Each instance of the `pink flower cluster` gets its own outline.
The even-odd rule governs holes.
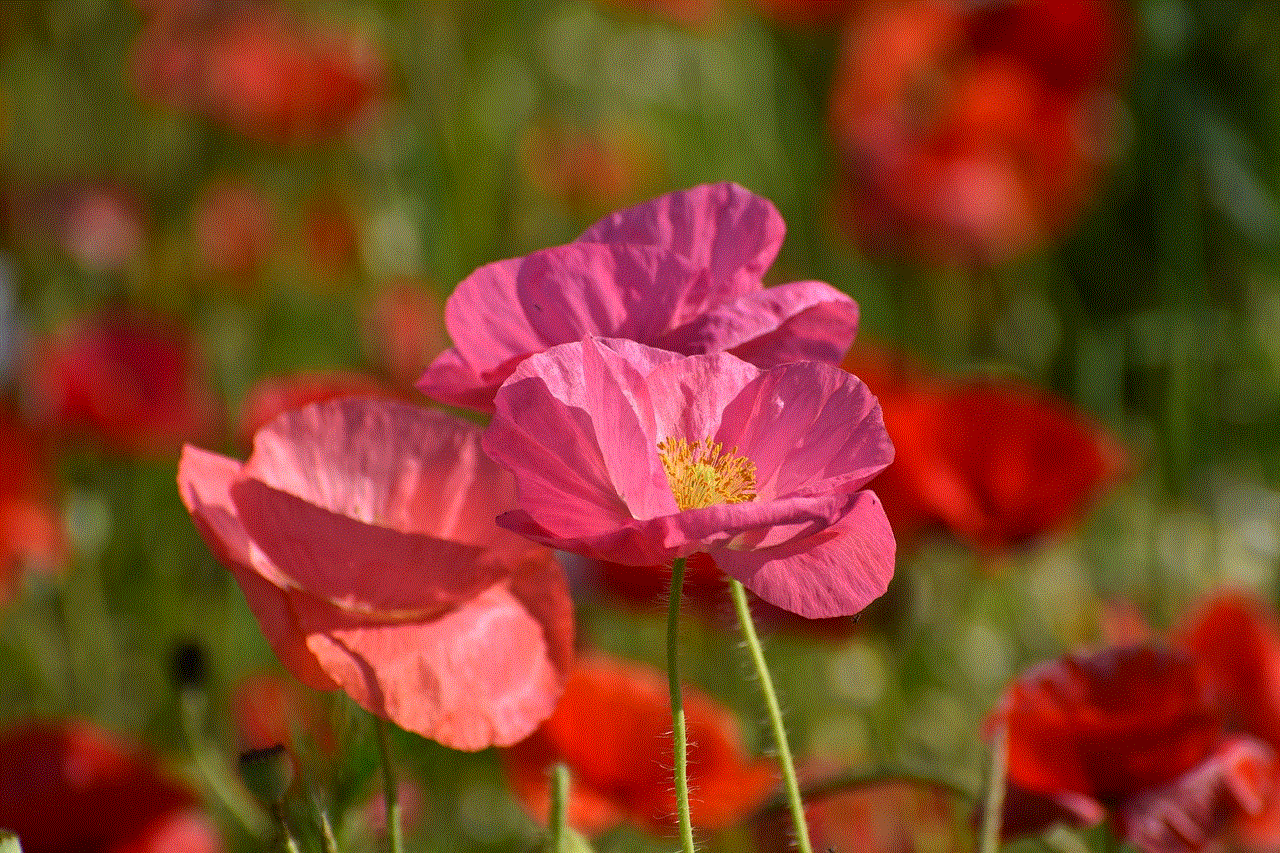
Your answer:
[[[884,591],[893,571],[894,539],[877,498],[864,487],[894,456],[876,401],[859,379],[835,367],[853,341],[858,311],[851,299],[819,281],[765,288],[762,279],[783,241],[783,221],[769,202],[731,183],[674,193],[604,218],[573,243],[482,267],[461,283],[446,306],[446,324],[455,344],[429,367],[418,386],[440,401],[493,413],[489,428],[389,400],[340,399],[287,412],[258,431],[248,463],[188,447],[177,477],[184,500],[214,553],[232,570],[280,659],[301,681],[318,688],[341,688],[370,711],[452,747],[470,749],[519,741],[551,714],[572,662],[572,605],[552,548],[639,567],[705,552],[724,570],[774,605],[811,617],[856,613]]]

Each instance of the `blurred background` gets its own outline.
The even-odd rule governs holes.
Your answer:
[[[452,287],[478,265],[570,241],[602,214],[701,182],[732,181],[774,201],[789,229],[769,282],[824,279],[861,304],[860,340],[846,365],[879,393],[899,457],[882,484],[901,549],[893,588],[858,621],[802,626],[762,614],[797,750],[814,770],[914,767],[976,792],[986,754],[980,724],[1008,680],[1030,663],[1077,648],[1164,634],[1206,590],[1230,585],[1275,604],[1280,546],[1279,6],[1269,2],[1165,0],[934,3],[923,0],[550,0],[508,3],[203,0],[11,0],[0,5],[0,719],[76,721],[148,750],[147,761],[194,793],[227,850],[264,849],[231,769],[239,752],[303,731],[312,783],[289,802],[302,815],[312,794],[326,803],[346,849],[370,849],[379,829],[372,729],[344,698],[307,695],[277,665],[233,580],[202,544],[173,485],[178,451],[184,441],[244,458],[254,429],[284,408],[348,391],[417,399],[412,382],[447,343],[441,309]],[[461,755],[403,733],[395,742],[413,798],[411,850],[530,850],[540,834],[506,784],[499,754]],[[661,583],[576,565],[581,646],[660,666],[662,661]],[[714,581],[686,629],[685,675],[738,715],[744,748],[760,753],[769,740]],[[931,818],[892,830],[916,849],[966,849],[959,793]],[[709,834],[708,850],[756,850],[765,820]],[[625,825],[598,837],[597,850],[663,849],[644,829]]]

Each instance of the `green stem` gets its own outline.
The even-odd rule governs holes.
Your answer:
[[[681,687],[678,671],[678,627],[686,558],[677,558],[673,561],[671,589],[669,600],[667,630],[667,653],[668,675],[673,732],[674,780],[677,801],[678,817],[683,853],[695,853],[690,812],[687,773],[687,741]]]
[[[784,787],[795,830],[796,847],[802,853],[813,853],[790,748],[769,669],[754,627],[753,620],[743,585],[735,579],[730,579],[730,589],[744,640],[753,660],[773,731],[777,754],[782,772]]]
[[[992,745],[991,763],[985,796],[980,853],[996,853],[999,847],[1006,782],[1008,733],[1006,725],[1002,725],[996,730]]]
[[[549,848],[552,853],[560,853],[564,850],[567,824],[567,806],[569,783],[569,769],[564,763],[558,763],[552,768],[551,809],[549,828]]]
[[[287,853],[300,853],[299,846],[289,827],[283,804],[277,801],[271,805],[271,813],[277,827],[279,843]]]
[[[380,717],[375,717],[375,727],[381,759],[386,817],[386,828],[391,853],[403,853],[403,842],[401,830],[401,818],[398,800],[398,792],[395,774],[391,761],[386,721]]]

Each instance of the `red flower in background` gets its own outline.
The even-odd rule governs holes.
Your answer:
[[[1003,818],[1005,835],[1039,831],[1058,819],[1089,826],[1111,813],[1119,835],[1148,853],[1199,850],[1224,833],[1240,816],[1259,814],[1272,790],[1276,772],[1275,753],[1256,738],[1228,735],[1206,684],[1189,655],[1155,646],[1111,648],[1093,655],[1073,655],[1032,668],[1010,686],[988,727],[1008,726],[1008,791]]]
[[[357,127],[375,108],[382,95],[386,74],[380,54],[369,40],[358,33],[305,27],[274,3],[177,4],[173,11],[154,11],[134,46],[130,69],[133,87],[142,95],[177,110],[199,112],[252,139],[273,144],[312,143],[333,139]]]
[[[545,121],[534,124],[527,129],[521,148],[522,170],[530,182],[545,195],[556,200],[572,211],[597,215],[613,209],[631,198],[648,170],[651,157],[636,136],[616,132],[568,127]]]
[[[331,752],[336,748],[336,735],[325,719],[319,697],[292,679],[265,672],[245,677],[235,685],[230,702],[242,752],[268,749],[277,745],[290,746],[296,734],[308,736],[321,748]]]
[[[184,441],[209,441],[222,421],[220,409],[208,388],[200,362],[186,331],[161,318],[113,312],[73,321],[35,347],[27,378],[37,419],[60,433],[89,433],[117,451],[147,455],[175,453]]]
[[[593,835],[626,820],[652,831],[669,832],[675,825],[676,804],[669,769],[672,765],[671,716],[666,678],[657,670],[601,655],[581,657],[552,716],[527,739],[502,752],[509,782],[526,809],[545,822],[549,809],[549,766],[563,760],[572,771],[567,821],[578,830]],[[685,687],[684,706],[687,719],[691,820],[695,827],[709,829],[730,826],[762,803],[777,784],[776,768],[771,760],[750,758],[743,749],[737,720],[726,708],[696,689]]]
[[[246,179],[230,178],[214,182],[204,188],[193,212],[194,237],[201,265],[211,273],[249,281],[256,276],[273,249],[276,235],[276,213],[274,207],[256,186]]]
[[[1195,660],[1232,729],[1259,737],[1280,753],[1280,631],[1275,612],[1250,596],[1231,592],[1221,594],[1203,603],[1193,611],[1175,635],[1175,641],[1187,649]],[[1280,785],[1272,792],[1262,813],[1238,821],[1235,842],[1245,849],[1256,851],[1275,850],[1280,844]]]
[[[1070,525],[1099,493],[1118,478],[1127,465],[1121,446],[1100,427],[1064,403],[1034,388],[1007,380],[949,380],[928,376],[922,367],[901,357],[859,347],[844,361],[843,367],[863,380],[879,399],[886,428],[896,448],[895,462],[873,482],[897,536],[907,536],[937,524],[971,546],[994,552],[1027,543]]]
[[[0,490],[0,605],[11,599],[25,569],[59,573],[67,564],[67,548],[57,508],[52,499],[53,484],[44,450],[36,435],[7,410],[0,410]]]
[[[885,247],[905,247],[931,255],[997,261],[1019,252],[1062,230],[1080,209],[1097,177],[1114,133],[1107,104],[1124,42],[1117,16],[1104,0],[1047,0],[1031,3],[960,4],[928,0],[869,3],[849,24],[831,98],[831,129],[843,161],[851,228],[864,242]]]
[[[313,142],[336,137],[356,126],[369,113],[381,94],[385,73],[380,56],[370,42],[357,34],[305,29],[278,10],[269,8],[250,12],[229,21],[211,34],[206,49],[202,79],[202,108],[208,115],[249,138],[271,143]]]
[[[209,821],[198,811],[198,799],[188,788],[163,776],[153,757],[84,721],[49,722],[29,721],[0,732],[0,826],[17,833],[25,853],[216,853],[223,848]]]

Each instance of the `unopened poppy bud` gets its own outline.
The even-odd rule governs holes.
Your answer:
[[[242,753],[239,759],[239,769],[246,786],[253,795],[264,803],[273,804],[281,802],[293,780],[294,770],[292,758],[283,745],[278,744],[262,749],[252,750]]]
[[[170,659],[170,672],[173,683],[178,689],[202,688],[206,681],[208,672],[207,661],[203,648],[194,641],[180,641],[173,648]]]

